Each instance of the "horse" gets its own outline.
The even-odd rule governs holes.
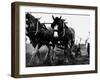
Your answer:
[[[65,19],[61,19],[62,16],[58,17],[53,18],[55,17],[53,16],[52,15],[53,23],[51,25],[52,28],[57,30],[53,30],[56,31],[56,37],[54,34],[53,43],[54,45],[52,46],[56,47],[54,46],[58,44],[58,41],[60,41],[60,43],[63,47],[64,45],[64,55],[65,63],[67,63],[66,60],[67,58],[69,62],[73,63],[74,58],[72,54],[72,50],[75,40],[75,30],[72,28],[67,26],[65,22]]]
[[[47,29],[45,25],[41,23],[40,23],[39,19],[41,18],[36,18],[32,15],[30,13],[26,13],[26,26],[27,24],[26,30],[26,34],[29,38],[31,43],[33,46],[34,48],[35,46],[35,51],[33,53],[37,54],[35,55],[38,56],[39,59],[42,64],[40,65],[44,64],[42,65],[46,64],[50,64],[49,57],[49,50],[50,52],[49,42],[51,41],[52,37],[52,31]],[[46,45],[48,49],[48,51],[46,54],[42,54],[44,53],[38,50],[42,48],[40,47],[44,45]],[[32,61],[34,57],[35,58],[34,56],[32,57],[31,58],[29,63],[30,63],[34,62]],[[44,55],[45,56],[45,60],[43,59],[44,57],[41,57]]]

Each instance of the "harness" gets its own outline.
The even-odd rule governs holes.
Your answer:
[[[58,38],[58,27],[56,27],[58,26],[54,27],[53,33],[54,35],[54,37]]]
[[[35,35],[37,34],[39,30],[38,25],[38,20],[37,23]]]
[[[65,36],[65,26],[63,22],[63,36]]]

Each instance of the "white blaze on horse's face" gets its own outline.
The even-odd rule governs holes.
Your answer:
[[[57,24],[54,28],[54,37],[58,37],[58,31],[57,33],[58,29],[58,28]]]

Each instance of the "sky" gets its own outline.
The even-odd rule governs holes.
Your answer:
[[[72,27],[75,31],[75,42],[78,43],[80,42],[80,38],[81,40],[82,38],[81,43],[85,43],[85,41],[88,37],[89,39],[90,25],[90,16],[88,15],[81,15],[73,14],[75,15],[71,14],[52,14],[48,13],[50,14],[46,13],[35,13],[33,12],[31,13],[34,17],[39,18],[41,19],[39,21],[42,23],[52,23],[53,22],[52,15],[55,17],[59,17],[62,16],[62,19],[65,19],[65,22],[69,22],[65,24],[69,27]],[[46,27],[49,28],[50,26],[50,24],[46,24]]]

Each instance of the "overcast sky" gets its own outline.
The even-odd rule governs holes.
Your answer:
[[[83,44],[88,37],[89,37],[90,27],[90,16],[88,15],[78,15],[64,14],[53,14],[39,13],[31,13],[33,16],[37,18],[41,18],[40,21],[42,23],[52,23],[53,22],[52,15],[55,17],[63,16],[62,17],[62,19],[66,19],[66,21],[64,21],[69,23],[65,24],[69,26],[67,27],[71,27],[74,28],[75,32],[75,41],[79,40],[78,41],[79,43],[80,39],[81,38],[82,38],[82,42]],[[47,28],[51,26],[49,24],[45,26],[47,26]]]

